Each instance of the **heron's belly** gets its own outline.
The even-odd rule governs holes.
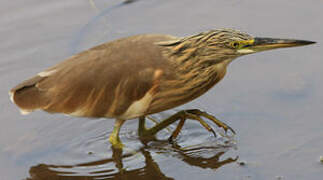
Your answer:
[[[123,119],[131,119],[139,117],[144,115],[149,107],[151,102],[153,98],[152,94],[149,92],[147,92],[144,97],[132,103],[128,108],[125,113],[118,117],[116,118]]]
[[[145,95],[145,96],[138,100],[133,102],[126,110],[125,112],[120,115],[116,115],[113,111],[109,111],[109,109],[107,109],[107,113],[104,115],[99,116],[99,117],[114,118],[121,119],[125,120],[132,119],[145,115],[146,112],[152,100],[152,94],[148,92]],[[76,109],[75,111],[71,113],[67,113],[67,115],[75,116],[80,117],[98,117],[93,115],[92,116],[91,110],[87,109],[81,107],[81,108]]]

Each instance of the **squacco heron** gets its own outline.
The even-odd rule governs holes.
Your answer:
[[[205,93],[224,77],[228,65],[237,57],[267,50],[313,44],[315,42],[300,40],[264,38],[253,37],[245,33],[231,29],[219,29],[200,33],[192,36],[181,38],[168,35],[150,34],[131,36],[102,44],[73,56],[25,81],[13,88],[9,93],[12,101],[18,106],[23,114],[39,109],[52,113],[62,113],[74,116],[94,118],[116,118],[113,131],[108,139],[114,147],[119,148],[123,146],[119,137],[120,128],[125,121],[130,119],[139,118],[138,132],[141,137],[153,136],[162,129],[178,120],[181,120],[170,138],[176,138],[186,119],[196,120],[209,131],[215,133],[212,129],[202,118],[207,118],[226,131],[233,129],[211,115],[196,109],[184,110],[179,112],[150,128],[145,128],[145,116],[161,112],[189,102]]]

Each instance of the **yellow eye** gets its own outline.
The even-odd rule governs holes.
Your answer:
[[[232,47],[237,49],[238,47],[239,49],[240,43],[238,42],[232,42],[231,45]]]

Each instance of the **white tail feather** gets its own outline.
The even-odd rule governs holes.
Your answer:
[[[10,99],[14,104],[14,93],[10,91],[9,93]]]

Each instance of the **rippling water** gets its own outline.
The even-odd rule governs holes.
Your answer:
[[[315,0],[304,1],[298,0],[291,2],[287,0],[255,0],[251,1],[239,0],[205,0],[201,1],[187,0],[139,0],[127,3],[117,0],[102,1],[96,0],[83,1],[75,0],[63,1],[17,0],[0,2],[0,83],[0,115],[1,119],[0,134],[0,179],[54,179],[218,179],[314,179],[320,179],[323,175],[323,165],[319,161],[319,157],[323,155],[322,104],[322,87],[323,66],[321,44],[323,40],[322,10],[323,1]],[[194,121],[187,121],[182,132],[174,145],[165,141],[176,126],[172,125],[158,135],[158,140],[144,144],[137,137],[137,120],[127,121],[122,129],[121,138],[126,147],[123,152],[111,148],[108,140],[114,121],[102,119],[95,120],[63,116],[58,114],[52,115],[42,112],[36,112],[26,116],[20,115],[17,109],[9,100],[7,93],[10,88],[25,79],[62,60],[71,55],[103,42],[134,34],[145,33],[162,33],[183,36],[214,28],[231,27],[259,36],[303,39],[317,41],[317,45],[261,53],[239,58],[229,66],[226,78],[205,95],[190,103],[173,110],[154,115],[154,119],[163,119],[182,109],[198,108],[209,112],[228,124],[238,132],[233,138],[219,136],[215,138]],[[216,131],[221,134],[221,128]]]

